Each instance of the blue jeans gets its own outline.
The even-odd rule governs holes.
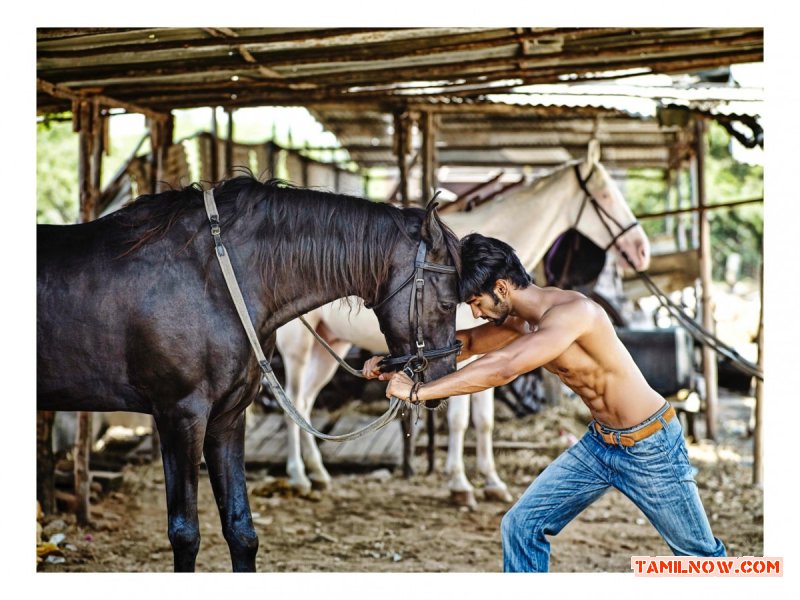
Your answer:
[[[725,556],[725,548],[721,541],[713,536],[693,478],[679,420],[676,416],[665,424],[662,414],[670,406],[666,403],[663,408],[637,426],[622,431],[604,427],[605,431],[624,433],[635,430],[658,418],[664,427],[631,447],[607,444],[594,429],[594,420],[580,441],[563,453],[539,475],[504,517],[501,524],[504,572],[544,572],[549,570],[550,543],[545,536],[556,534],[582,511],[613,486],[628,497],[643,512],[676,555],[707,556]]]

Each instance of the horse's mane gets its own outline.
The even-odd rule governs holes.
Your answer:
[[[402,209],[352,196],[298,187],[276,179],[262,182],[248,174],[223,181],[213,189],[219,211],[224,243],[233,249],[239,242],[234,235],[246,237],[255,244],[255,264],[247,266],[259,272],[265,284],[277,273],[314,274],[316,281],[309,283],[327,290],[342,290],[342,297],[353,292],[345,286],[353,286],[360,297],[374,302],[381,283],[387,279],[393,252],[400,236],[410,239],[417,234],[425,216],[425,211],[417,208]],[[184,247],[190,244],[195,235],[208,233],[201,186],[194,184],[183,188],[140,197],[128,206],[128,225],[136,225],[137,232],[128,253],[164,237],[187,213],[200,211],[204,225],[185,242]],[[458,238],[439,220],[444,233],[444,243],[455,264],[459,266]]]
[[[525,188],[525,193],[537,192],[542,188],[552,183],[555,179],[558,176],[568,169],[572,169],[574,165],[582,163],[584,159],[573,159],[537,176],[531,183],[529,187]]]

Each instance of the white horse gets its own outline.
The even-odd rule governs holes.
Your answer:
[[[473,231],[504,240],[516,250],[525,268],[532,271],[558,236],[573,226],[601,247],[609,245],[613,238],[582,190],[574,168],[578,163],[581,176],[602,209],[624,228],[636,221],[616,184],[599,161],[599,146],[591,142],[586,160],[571,162],[502,198],[488,202],[469,212],[443,214],[442,218],[460,238]],[[286,379],[286,392],[306,418],[310,418],[311,409],[319,392],[335,373],[337,364],[297,318],[277,330],[277,348],[282,356]],[[376,355],[388,352],[373,312],[364,308],[352,310],[338,300],[304,315],[310,325],[343,357],[353,344]],[[446,469],[451,497],[456,503],[475,506],[474,490],[465,474],[463,458],[463,441],[470,414],[470,395],[450,397],[447,411],[449,439]],[[506,485],[497,474],[492,453],[493,407],[494,389],[489,389],[471,396],[472,415],[477,437],[477,469],[485,477],[484,498],[510,502],[512,498]],[[310,490],[312,485],[324,489],[330,485],[330,476],[324,466],[314,439],[287,418],[288,442],[287,474],[292,487],[302,492]],[[635,225],[616,240],[616,246],[627,254],[639,271],[649,266],[649,242],[641,226]],[[474,319],[468,306],[462,303],[457,310],[457,329],[476,327],[483,322]],[[608,220],[615,237],[619,232],[619,227]]]

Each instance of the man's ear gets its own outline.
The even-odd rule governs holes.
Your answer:
[[[506,298],[508,294],[509,288],[509,284],[507,280],[503,279],[498,279],[495,284],[495,289],[499,297]]]

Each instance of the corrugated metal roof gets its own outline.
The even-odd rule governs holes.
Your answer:
[[[608,77],[607,72],[634,68],[641,72],[678,73],[712,68],[722,65],[763,60],[763,28],[442,28],[360,29],[183,28],[93,29],[37,29],[37,77],[67,93],[94,93],[155,111],[202,106],[305,105],[335,102],[383,103],[412,98],[471,97],[511,86]],[[68,99],[39,93],[38,112],[69,110]]]
[[[295,105],[308,107],[362,166],[396,166],[392,112],[425,110],[436,114],[438,164],[488,166],[552,165],[582,155],[591,136],[601,140],[604,162],[616,167],[647,166],[665,167],[683,159],[688,135],[677,125],[662,123],[653,107],[667,97],[634,95],[619,81],[604,95],[590,91],[610,87],[614,77],[648,73],[677,74],[763,60],[763,28],[299,28],[170,28],[90,29],[37,29],[38,113],[69,110],[72,99],[99,94],[107,104],[156,115],[178,108],[213,106]],[[667,91],[672,108],[696,108],[688,92],[673,86]],[[529,85],[536,95],[503,95]],[[701,106],[702,111],[727,110],[720,103]],[[412,132],[415,147],[419,147],[419,132]]]

